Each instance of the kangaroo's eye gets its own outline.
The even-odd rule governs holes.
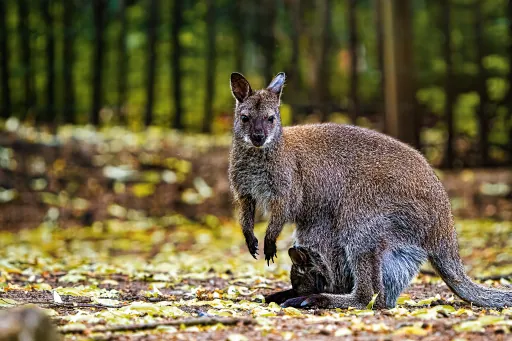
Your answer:
[[[268,116],[268,121],[271,123],[273,123],[275,119],[275,116],[270,116],[269,118]]]
[[[241,118],[242,122],[246,123],[247,122],[249,121],[249,117],[245,115],[241,115]]]

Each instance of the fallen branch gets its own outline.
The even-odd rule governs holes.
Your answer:
[[[212,325],[220,324],[227,325],[235,325],[241,323],[244,325],[254,324],[254,320],[245,318],[232,318],[210,317],[202,317],[198,318],[191,318],[187,319],[166,321],[151,323],[127,325],[122,325],[106,327],[94,327],[89,329],[77,328],[62,328],[58,331],[65,334],[78,334],[101,333],[112,332],[133,331],[155,329],[161,326],[181,326]]]
[[[420,274],[431,276],[439,276],[435,271],[426,269],[420,269]]]
[[[512,273],[508,273],[510,274],[498,275],[493,275],[487,276],[477,277],[478,280],[483,281],[492,280],[494,281],[504,279],[511,279],[512,277]]]
[[[82,308],[86,307],[95,308],[114,308],[118,309],[123,307],[127,305],[118,305],[98,304],[90,303],[72,302],[68,302],[58,303],[54,302],[36,301],[33,301],[29,302],[25,302],[22,304],[27,304],[42,305],[50,307],[64,307],[75,308],[73,307]]]

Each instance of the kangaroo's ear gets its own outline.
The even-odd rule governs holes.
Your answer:
[[[306,264],[308,259],[308,257],[304,250],[300,248],[294,247],[293,247],[288,250],[288,253],[291,259],[293,264],[296,265],[301,266]]]
[[[249,83],[243,75],[235,72],[231,74],[230,83],[232,93],[236,100],[241,103],[251,95],[253,91]]]
[[[269,90],[276,94],[279,98],[281,96],[282,90],[284,86],[286,77],[284,72],[281,72],[276,75],[267,88]]]

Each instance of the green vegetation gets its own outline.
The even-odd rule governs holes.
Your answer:
[[[346,1],[213,1],[106,0],[82,1],[39,0],[34,2],[8,0],[1,2],[5,9],[0,17],[4,55],[0,67],[2,71],[2,115],[47,122],[100,122],[107,125],[126,123],[137,130],[145,123],[169,126],[190,131],[229,132],[233,100],[229,92],[228,76],[234,70],[244,72],[256,87],[264,86],[275,72],[286,71],[289,77],[284,97],[283,111],[289,122],[320,120],[349,121],[382,129],[384,105],[383,80],[383,29],[378,20],[382,10],[376,1],[359,1],[351,8]],[[502,165],[511,159],[512,101],[510,82],[511,6],[506,0],[488,0],[484,1],[454,0],[447,2],[401,0],[396,4],[410,6],[412,40],[403,45],[411,48],[413,61],[411,69],[399,71],[412,76],[416,104],[411,114],[418,117],[418,127],[408,127],[422,132],[420,144],[435,163],[448,167]]]

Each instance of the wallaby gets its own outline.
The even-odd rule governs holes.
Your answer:
[[[336,278],[335,273],[320,254],[310,249],[299,246],[294,246],[288,250],[292,263],[290,274],[292,289],[282,291],[274,293],[265,297],[265,303],[275,302],[284,306],[293,306],[295,302],[302,302],[307,295],[320,293],[343,294],[349,294],[353,289],[353,276],[347,262],[343,262],[342,268],[344,269],[342,278]],[[393,271],[396,264],[406,261],[419,262],[415,258],[415,254],[405,255],[388,252],[383,255],[382,271],[384,291],[386,294],[375,307],[379,309],[384,301],[386,308],[392,308],[396,306],[397,299],[401,293],[408,285],[412,279],[417,273],[413,271],[409,272],[403,271],[399,272]],[[403,269],[412,268],[405,264]],[[395,277],[399,274],[404,277]],[[340,256],[338,260],[345,259]]]
[[[448,196],[436,174],[423,156],[413,148],[386,135],[367,129],[348,125],[328,124],[317,124],[282,127],[279,110],[281,93],[285,82],[285,73],[279,73],[265,89],[254,91],[247,80],[239,73],[231,73],[231,91],[236,100],[232,147],[230,155],[229,176],[234,199],[240,211],[240,221],[249,251],[256,258],[259,243],[253,232],[256,206],[271,213],[264,241],[264,252],[267,263],[276,255],[276,241],[286,222],[296,223],[295,243],[320,253],[334,273],[335,281],[344,277],[345,267],[349,269],[354,281],[352,292],[345,294],[318,293],[293,302],[292,306],[340,307],[365,307],[375,293],[379,293],[377,306],[385,306],[386,296],[393,297],[404,289],[403,280],[408,283],[423,262],[428,258],[437,272],[455,294],[467,301],[479,306],[496,307],[512,306],[512,292],[489,288],[474,283],[466,274],[458,252],[457,238]],[[396,278],[396,283],[386,289],[383,284],[383,277]]]
[[[287,302],[289,300],[308,295],[328,292],[330,293],[336,291],[333,287],[334,280],[332,271],[319,253],[304,247],[295,246],[287,250],[292,261],[292,266],[290,272],[290,277],[292,288],[290,289],[274,293],[265,297],[265,303],[274,302],[280,304]],[[342,293],[349,293],[350,290],[347,285],[347,290]]]

